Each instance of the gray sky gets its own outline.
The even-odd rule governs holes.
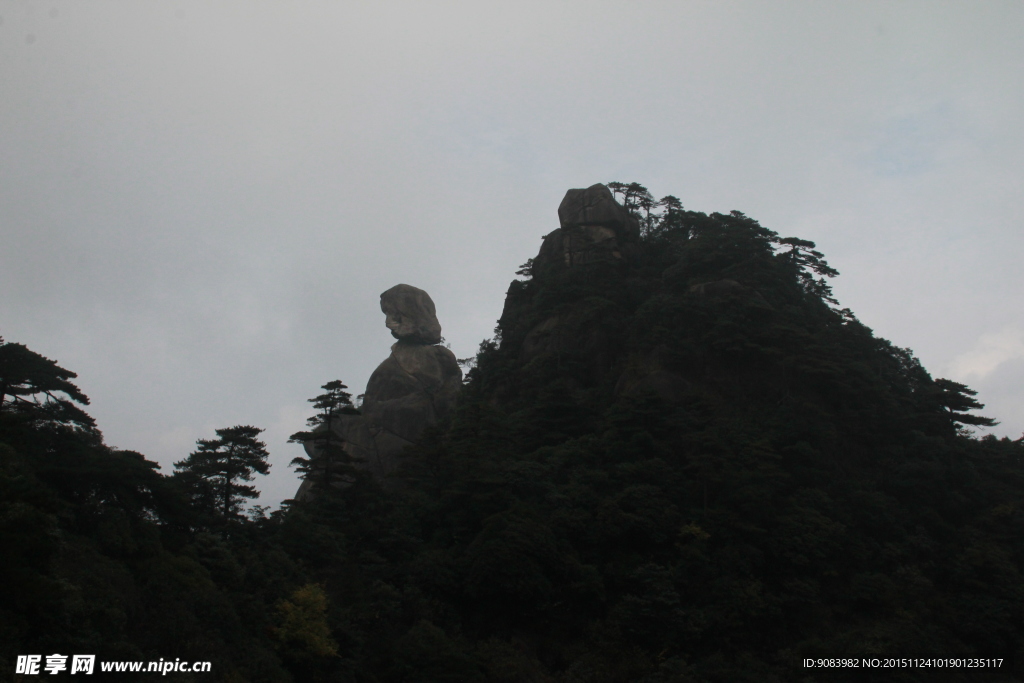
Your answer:
[[[455,355],[468,357],[493,330],[508,282],[557,222],[556,208],[566,189],[614,180],[643,182],[657,197],[674,193],[693,211],[742,211],[783,235],[814,240],[842,275],[832,283],[839,298],[879,335],[915,350],[931,373],[969,383],[1001,425],[990,431],[1016,438],[1024,431],[1024,125],[1024,2],[1008,2],[433,2],[92,2],[0,0],[0,333],[75,370],[109,445],[144,452],[168,471],[216,428],[248,423],[265,428],[274,469],[257,483],[267,505],[293,495],[297,481],[287,464],[300,448],[285,442],[311,412],[306,402],[327,380],[342,379],[358,394],[392,342],[379,309],[379,293],[400,281],[428,290]]]

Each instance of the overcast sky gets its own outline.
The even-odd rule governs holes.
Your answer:
[[[297,480],[287,464],[300,448],[285,442],[311,412],[305,400],[338,377],[358,394],[392,342],[379,309],[379,293],[400,282],[428,290],[455,355],[468,357],[493,330],[509,281],[557,223],[556,209],[566,189],[614,180],[642,182],[658,197],[674,193],[688,210],[741,211],[782,234],[814,240],[841,275],[833,284],[837,296],[880,336],[913,349],[932,374],[968,383],[1000,424],[990,432],[1018,438],[1024,430],[1024,7],[1022,2],[512,2],[93,2],[0,0],[0,333],[74,370],[109,445],[139,451],[162,464],[165,474],[216,428],[248,423],[264,428],[274,469],[257,483],[268,505],[293,495]]]

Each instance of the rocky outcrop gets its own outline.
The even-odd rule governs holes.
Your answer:
[[[624,207],[617,202],[609,189],[604,184],[596,184],[588,188],[568,190],[558,209],[560,227],[545,237],[537,261],[539,266],[560,262],[571,268],[594,262],[623,260],[623,246],[637,240],[639,235],[639,224],[636,218]]]
[[[391,356],[379,365],[369,379],[362,408],[364,419],[373,426],[373,433],[386,433],[410,443],[416,440],[425,427],[446,416],[453,406],[461,386],[462,374],[453,352],[444,347],[399,341],[393,345]],[[377,452],[377,468],[386,472],[394,468],[388,453]]]
[[[663,345],[650,349],[630,348],[638,316],[631,300],[639,291],[635,255],[640,250],[639,221],[627,208],[617,202],[608,187],[598,184],[585,189],[569,189],[558,209],[559,227],[546,236],[537,257],[531,261],[530,280],[511,283],[499,324],[509,355],[514,355],[517,371],[496,392],[503,397],[528,394],[538,388],[530,383],[550,372],[562,374],[562,385],[571,389],[613,388],[615,397],[633,399],[652,394],[670,402],[682,401],[694,387],[687,378],[693,369]],[[716,300],[753,291],[729,279],[703,284],[691,290],[694,295]],[[690,272],[683,263],[666,275],[666,286],[688,292]],[[656,318],[659,313],[649,310],[643,315]]]
[[[596,184],[584,189],[569,189],[557,209],[561,228],[589,225],[609,227],[620,234],[632,229],[638,233],[639,227],[637,221],[626,208],[617,202],[608,187],[602,184]]]
[[[395,338],[412,344],[438,344],[441,340],[441,327],[437,319],[434,303],[425,291],[406,284],[399,284],[381,294],[381,308],[386,317],[386,325]]]
[[[447,348],[437,345],[441,339],[441,327],[437,320],[434,303],[425,291],[402,283],[381,294],[381,309],[385,313],[387,326],[398,340],[391,348],[391,354],[371,374],[366,389],[360,415],[343,415],[333,421],[332,428],[345,442],[345,449],[357,462],[380,478],[386,477],[397,468],[403,450],[414,443],[425,428],[446,416],[453,408],[462,384],[462,373],[453,353]],[[301,501],[312,494],[310,483],[304,481],[295,497]],[[317,457],[314,446],[307,443],[307,451],[313,458]]]

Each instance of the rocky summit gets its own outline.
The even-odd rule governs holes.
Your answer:
[[[596,184],[585,189],[569,189],[558,208],[560,227],[547,235],[536,260],[540,263],[561,262],[570,268],[598,261],[615,261],[623,259],[623,246],[636,242],[639,237],[639,223],[637,218],[616,201],[610,190],[604,184]]]

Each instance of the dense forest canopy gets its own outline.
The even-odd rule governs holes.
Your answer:
[[[271,513],[241,511],[267,461],[256,426],[220,429],[166,475],[139,453],[108,448],[87,412],[73,373],[17,343],[0,343],[0,658],[7,681],[19,653],[93,653],[106,660],[210,659],[213,681],[723,681],[842,680],[853,672],[801,670],[803,657],[965,655],[1004,657],[1003,669],[983,672],[987,680],[1015,680],[1024,664],[1024,439],[978,437],[970,428],[993,424],[968,386],[931,376],[911,352],[878,337],[835,300],[828,282],[838,274],[809,240],[781,236],[739,212],[707,214],[686,210],[673,195],[657,201],[637,183],[608,183],[629,219],[594,226],[564,222],[512,283],[494,336],[480,345],[453,416],[426,431],[395,476],[382,480],[345,461],[331,469],[307,457],[297,461],[318,495]],[[340,381],[327,384],[300,442],[322,438],[315,429],[339,411],[355,411]],[[886,680],[939,680],[938,673],[906,670]],[[978,671],[944,670],[948,680],[977,680]]]

